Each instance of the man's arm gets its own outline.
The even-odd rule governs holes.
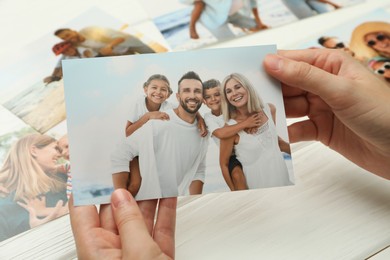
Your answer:
[[[197,168],[196,173],[189,187],[189,191],[190,195],[193,195],[202,194],[203,190],[204,180],[205,182],[206,168],[206,158],[208,146],[208,139],[202,139],[202,147],[199,153],[201,157],[199,161],[199,164]]]

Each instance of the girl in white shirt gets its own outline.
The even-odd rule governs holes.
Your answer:
[[[149,120],[152,119],[169,120],[168,114],[164,112],[168,109],[174,108],[174,105],[168,102],[167,100],[172,93],[169,81],[164,75],[159,74],[155,74],[150,76],[143,86],[145,95],[134,103],[131,109],[125,129],[126,137],[132,134]],[[141,185],[141,177],[139,167],[138,156],[129,163],[130,172],[130,176],[124,173],[113,174],[114,189],[123,188],[128,189],[133,196],[136,196]]]

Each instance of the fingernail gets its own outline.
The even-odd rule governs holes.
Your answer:
[[[123,189],[118,189],[114,191],[112,195],[111,200],[113,207],[116,208],[123,206],[125,204],[129,204],[132,198],[129,192]]]
[[[280,70],[282,66],[282,60],[279,56],[271,54],[272,55],[267,55],[265,58],[265,64],[267,67],[268,68],[272,70]]]

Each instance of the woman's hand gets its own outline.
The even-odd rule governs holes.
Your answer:
[[[122,189],[118,189],[113,192],[110,205],[101,205],[99,214],[95,206],[73,206],[73,199],[70,200],[70,212],[71,224],[76,244],[79,259],[174,259],[174,242],[176,215],[176,210],[177,198],[171,198],[156,200],[141,201],[137,203],[127,190]],[[158,205],[157,219],[154,224],[154,220],[157,206]]]

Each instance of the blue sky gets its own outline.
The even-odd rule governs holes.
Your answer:
[[[259,70],[265,53],[275,52],[275,47],[268,46],[260,47],[244,47],[228,49],[213,49],[183,52],[126,56],[72,60],[63,61],[64,71],[64,79],[66,102],[68,118],[74,124],[79,124],[97,115],[104,115],[111,112],[113,104],[120,103],[124,96],[135,94],[142,94],[142,85],[150,75],[157,73],[166,75],[170,81],[173,92],[177,91],[177,82],[182,75],[188,71],[192,70],[198,73],[202,79],[216,78],[222,81],[223,77],[233,72],[239,72],[248,76],[260,88],[266,79],[266,84],[271,84],[268,77]]]

